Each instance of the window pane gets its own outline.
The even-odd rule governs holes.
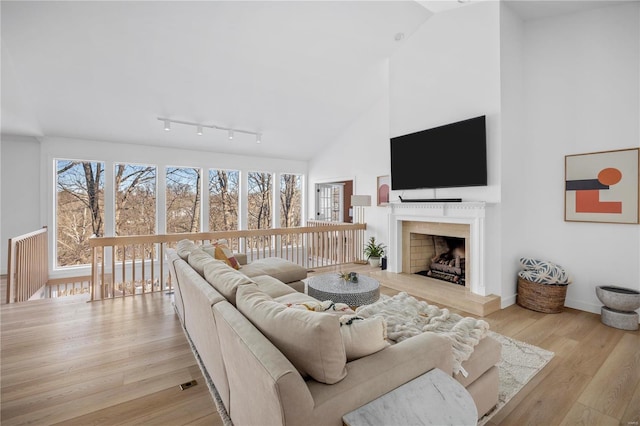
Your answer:
[[[199,168],[167,168],[166,183],[166,229],[167,233],[177,233],[200,232],[200,204],[201,206],[200,181],[201,177]]]
[[[125,164],[116,164],[114,177],[116,193],[115,222],[115,232],[117,236],[136,235],[148,235],[155,234],[156,226],[156,168],[152,166],[145,166]]]
[[[102,237],[104,232],[104,163],[83,161],[56,160],[56,231],[57,239],[56,246],[58,266],[65,266],[89,264],[91,259],[91,251],[88,243],[90,236]]]
[[[248,177],[248,229],[268,229],[272,227],[271,218],[272,194],[271,174],[264,172],[249,172]]]
[[[238,228],[239,171],[227,170],[209,170],[209,198],[210,202],[209,223],[209,227],[210,231],[220,231],[237,230]]]
[[[280,226],[284,228],[291,227],[296,227],[301,225],[301,175],[286,174],[282,174],[280,180]]]

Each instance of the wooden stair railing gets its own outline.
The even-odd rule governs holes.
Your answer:
[[[43,227],[42,229],[12,238],[8,240],[8,256],[7,287],[6,302],[11,303],[27,301],[47,285],[48,277],[48,240],[47,227]]]
[[[255,230],[221,231],[214,232],[91,238],[90,243],[92,251],[91,276],[91,301],[167,291],[172,289],[164,263],[165,249],[183,239],[187,239],[200,243],[225,240],[234,251],[245,253],[249,262],[268,257],[281,257],[307,268],[335,265],[353,262],[362,250],[355,245],[357,234],[366,229],[366,224],[344,224],[318,225],[313,222],[312,226]]]

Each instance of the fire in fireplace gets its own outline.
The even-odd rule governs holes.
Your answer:
[[[428,269],[417,272],[418,274],[441,280],[447,281],[454,284],[465,286],[465,238],[433,236],[436,249],[436,255],[432,257],[428,263]]]

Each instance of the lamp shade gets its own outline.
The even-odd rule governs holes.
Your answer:
[[[351,206],[356,207],[372,206],[371,205],[371,196],[369,195],[352,195],[351,198]]]

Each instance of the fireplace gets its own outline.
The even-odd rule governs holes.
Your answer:
[[[431,267],[431,259],[442,253],[431,253],[427,247],[441,243],[431,242],[430,237],[440,237],[445,241],[464,241],[464,257],[460,256],[460,269],[464,269],[464,278],[458,278],[458,285],[463,285],[472,293],[484,296],[486,291],[484,280],[484,224],[485,204],[480,202],[465,202],[461,203],[408,203],[392,204],[390,218],[390,241],[388,253],[388,268],[390,272],[399,272],[414,274],[422,270],[432,270],[431,274],[436,275]],[[416,250],[412,250],[412,241],[415,246],[421,246]],[[455,255],[452,268],[456,268]]]
[[[417,234],[411,233],[411,271],[417,266],[419,270],[415,273],[454,284],[458,285],[465,286],[466,266],[465,239],[456,237],[450,237],[435,235]]]
[[[417,273],[428,277],[445,281],[457,285],[466,286],[466,271],[470,268],[467,264],[466,243],[470,236],[470,225],[460,223],[445,223],[422,221],[402,221],[402,235],[404,243],[402,247],[402,272],[413,274]]]

